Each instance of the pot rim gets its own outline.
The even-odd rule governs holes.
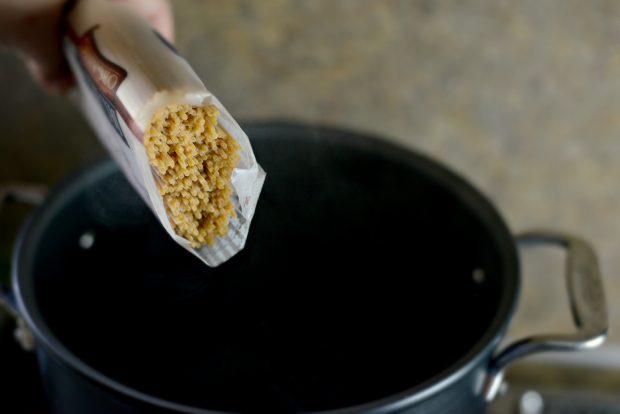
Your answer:
[[[289,136],[283,132],[294,130],[296,135],[304,134],[310,137],[323,137],[328,140],[335,139],[410,160],[414,159],[431,176],[449,187],[452,192],[476,210],[476,214],[482,219],[499,251],[505,282],[502,287],[499,305],[494,317],[485,333],[472,347],[450,366],[421,383],[395,394],[376,400],[353,406],[316,412],[322,414],[340,414],[351,412],[381,413],[405,408],[438,393],[477,368],[482,368],[481,377],[472,392],[480,393],[487,370],[488,359],[499,344],[505,333],[515,310],[520,291],[519,263],[514,240],[505,222],[491,202],[464,178],[438,162],[409,148],[404,147],[373,135],[331,127],[282,122],[248,123],[243,128],[258,135]],[[82,376],[122,395],[159,407],[189,414],[229,414],[230,412],[217,411],[191,406],[157,397],[125,385],[101,373],[87,364],[67,349],[48,327],[38,309],[33,292],[28,283],[31,273],[31,264],[29,260],[37,244],[43,225],[54,211],[52,207],[71,197],[83,187],[84,183],[93,182],[118,167],[109,160],[104,160],[74,173],[54,189],[48,200],[29,217],[19,234],[14,248],[12,262],[12,283],[19,312],[35,335],[37,344],[65,363]]]

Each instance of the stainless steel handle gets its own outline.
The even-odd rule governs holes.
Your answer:
[[[560,246],[566,250],[566,279],[571,310],[574,322],[577,328],[577,332],[570,334],[559,334],[534,336],[514,342],[494,357],[491,363],[483,392],[487,401],[491,401],[496,397],[502,382],[504,370],[511,362],[530,354],[545,351],[571,351],[595,348],[601,345],[606,339],[608,328],[608,315],[601,275],[596,254],[590,245],[581,238],[558,232],[543,230],[528,231],[516,237],[519,246],[539,245],[543,244]]]
[[[36,206],[41,205],[47,195],[47,188],[39,185],[17,183],[0,186],[0,212],[7,203],[14,201]],[[0,285],[0,308],[4,309],[16,320],[17,326],[14,334],[16,339],[20,344],[24,350],[30,351],[34,349],[34,337],[21,317],[15,305],[11,292]]]
[[[48,191],[46,187],[34,184],[14,183],[0,186],[0,212],[4,205],[12,201],[15,201],[36,206],[41,205],[46,196]]]
[[[0,308],[5,310],[16,320],[16,327],[14,333],[15,340],[19,343],[23,350],[28,351],[33,351],[35,346],[34,336],[23,319],[20,315],[14,303],[12,295],[0,286]]]

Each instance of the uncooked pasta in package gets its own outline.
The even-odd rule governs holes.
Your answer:
[[[109,2],[101,0],[78,0],[68,12],[63,47],[79,88],[79,104],[91,125],[122,171],[176,242],[211,266],[223,263],[243,248],[266,174],[255,159],[248,137],[222,105],[206,88],[187,62],[145,21],[120,2]]]

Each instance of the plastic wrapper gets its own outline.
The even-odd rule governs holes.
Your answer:
[[[175,241],[211,266],[217,266],[232,257],[244,247],[265,175],[255,158],[248,137],[218,99],[209,92],[189,65],[166,40],[161,37],[146,21],[119,2],[105,2],[98,0],[80,0],[67,13],[63,47],[79,88],[78,99],[79,105],[99,138],[136,190],[153,211],[165,229]],[[232,198],[235,214],[229,221],[227,235],[216,238],[214,244],[193,248],[191,242],[175,232],[158,187],[157,178],[149,162],[143,142],[145,131],[154,113],[164,107],[176,104],[199,106],[213,105],[219,110],[218,123],[240,146],[240,158],[231,174]]]

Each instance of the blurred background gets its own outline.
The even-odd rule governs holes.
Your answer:
[[[495,203],[514,232],[534,227],[556,228],[582,235],[594,244],[602,262],[612,325],[610,343],[620,345],[620,266],[617,253],[620,249],[620,161],[620,2],[609,0],[522,0],[518,1],[450,0],[370,0],[310,1],[178,0],[174,2],[178,48],[210,89],[239,121],[282,119],[368,131],[434,157],[465,176]],[[65,97],[45,95],[30,79],[21,61],[5,50],[0,53],[0,120],[3,137],[0,141],[0,182],[21,181],[54,184],[76,169],[106,154],[75,107]],[[561,253],[528,249],[523,258],[524,290],[511,337],[540,332],[571,331]],[[8,211],[0,220],[3,271],[8,271],[10,244],[18,220]]]

